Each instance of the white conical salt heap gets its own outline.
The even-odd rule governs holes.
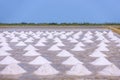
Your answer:
[[[84,37],[91,39],[92,35],[90,34],[85,34]]]
[[[101,33],[106,34],[107,34],[107,31],[104,31]]]
[[[76,46],[72,49],[70,50],[75,51],[85,51],[85,49],[84,49],[80,46]]]
[[[40,39],[40,36],[38,35],[34,35],[32,36],[36,39]]]
[[[35,33],[33,31],[29,31],[28,34],[31,35]]]
[[[49,64],[45,64],[43,65],[39,68],[37,68],[39,69],[35,71],[34,74],[37,75],[43,75],[41,76],[50,75],[54,75],[59,73],[59,71],[58,71]]]
[[[2,46],[0,49],[2,49],[7,51],[14,50],[9,46]]]
[[[64,34],[63,33],[60,37],[60,39],[67,39],[67,36]]]
[[[119,39],[115,41],[115,43],[120,44],[120,39]]]
[[[86,46],[81,42],[80,42],[75,45],[76,46]]]
[[[41,54],[34,50],[31,50],[27,52],[22,56],[37,56],[41,55]]]
[[[24,34],[24,33],[19,36],[23,39],[24,39],[28,38],[26,34]]]
[[[33,42],[34,39],[33,38],[29,38],[24,41],[25,42]]]
[[[93,41],[89,39],[88,39],[83,42],[89,43],[93,43]]]
[[[120,47],[120,43],[119,43],[115,46]]]
[[[84,41],[88,39],[88,38],[84,36],[82,39]]]
[[[27,44],[26,44],[22,41],[20,41],[20,42],[15,45],[18,46],[27,46]]]
[[[99,75],[110,76],[120,76],[120,69],[113,64],[108,66],[98,73]]]
[[[58,54],[57,56],[62,57],[69,57],[74,55],[69,52],[65,50],[63,50],[59,53]]]
[[[18,42],[20,39],[18,37],[16,37],[14,38],[9,42]]]
[[[109,43],[110,41],[109,40],[105,38],[105,39],[102,40],[102,42]]]
[[[24,50],[39,50],[37,49],[33,46],[32,45],[28,45]]]
[[[86,67],[81,64],[77,64],[73,66],[69,72],[68,70],[66,74],[71,75],[79,76],[90,75],[93,73],[86,68]]]
[[[59,46],[65,46],[62,42],[58,42],[54,45]]]
[[[0,56],[7,56],[11,55],[11,54],[4,50],[0,49]]]
[[[109,46],[103,42],[102,42],[97,45],[98,46]]]
[[[73,38],[72,37],[68,37],[67,40],[71,41]]]
[[[108,56],[104,54],[100,51],[96,50],[89,56],[94,57],[106,57]]]
[[[74,40],[75,39],[79,39],[81,34],[83,33],[81,32],[82,33],[79,32],[73,35]]]
[[[42,35],[40,34],[43,32],[39,31],[34,32],[38,35]]]
[[[53,39],[55,37],[51,34],[50,33],[47,37],[47,39]]]
[[[107,35],[108,36],[113,36],[115,34],[111,31],[109,31]]]
[[[7,38],[11,38],[12,36],[9,34],[8,33],[5,37]]]
[[[112,36],[110,37],[112,41],[116,41],[120,39],[119,38],[115,36]]]
[[[105,46],[100,46],[95,50],[104,51],[109,51],[109,49]]]
[[[11,64],[9,65],[3,69],[0,73],[0,74],[5,75],[16,75],[26,73],[26,71],[21,67],[17,64]]]
[[[29,64],[36,65],[49,64],[53,63],[49,61],[48,60],[41,56],[38,56],[38,57],[33,60],[34,61],[29,62]]]
[[[47,46],[45,44],[39,41],[39,42],[34,45],[36,46]]]
[[[4,65],[13,64],[17,64],[21,62],[19,61],[18,61],[12,57],[10,56],[5,57],[2,61],[1,59],[0,64]]]
[[[95,40],[102,41],[106,38],[103,36],[97,36],[99,37]]]
[[[47,34],[43,32],[41,35],[44,36],[47,36]],[[47,39],[45,37],[43,38]]]
[[[3,38],[4,34],[2,33],[0,33],[0,38],[1,39]],[[0,42],[2,41],[0,40]]]
[[[101,57],[97,59],[94,61],[90,63],[93,65],[111,65],[112,63],[105,58],[103,57]]]
[[[58,46],[54,45],[52,46],[47,50],[56,51],[61,50]]]
[[[104,38],[103,34],[100,32],[99,32],[94,35],[98,38],[96,40],[103,40]],[[102,39],[101,38],[102,36]]]
[[[62,63],[62,64],[67,65],[74,65],[79,64],[77,63],[84,64],[76,58],[72,56],[68,58],[68,59],[63,62]]]
[[[64,35],[68,36],[72,33],[68,32],[65,32],[67,33]]]
[[[1,41],[3,42],[1,44],[0,42],[0,46],[8,46],[10,45],[6,42]]]
[[[45,40],[48,40],[44,37],[43,37],[37,42],[43,42],[43,43],[48,41]]]
[[[77,40],[72,38],[70,41],[72,43],[78,43],[78,41]]]
[[[87,30],[86,34],[92,35],[93,33],[94,32],[88,31]]]
[[[93,41],[91,39],[94,37],[90,35],[84,36],[88,39],[85,40],[90,40]]]
[[[81,37],[78,35],[73,35],[74,40],[75,39],[79,39]]]
[[[57,36],[55,39],[54,37],[54,42],[62,42]]]
[[[82,35],[83,32],[81,31],[78,32],[73,35],[73,37],[77,37],[76,38],[81,35]]]

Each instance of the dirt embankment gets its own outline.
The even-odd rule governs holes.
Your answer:
[[[110,26],[108,28],[112,30],[112,31],[117,33],[120,34],[120,27],[116,27]]]

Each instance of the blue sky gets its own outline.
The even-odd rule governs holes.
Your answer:
[[[32,23],[49,23],[53,22],[60,23],[65,22],[69,23],[76,22],[81,23],[85,22],[94,23],[105,23],[107,22],[120,23],[120,0],[0,0],[0,23],[19,23],[23,22]]]

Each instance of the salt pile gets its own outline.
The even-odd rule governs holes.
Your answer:
[[[73,38],[72,37],[68,37],[67,40],[71,41]]]
[[[98,73],[98,74],[108,76],[120,76],[120,69],[114,65],[113,64],[108,66]]]
[[[24,41],[25,42],[33,42],[34,39],[33,38],[29,38]]]
[[[103,42],[102,42],[97,45],[98,46],[109,46]]]
[[[115,46],[120,47],[120,43],[119,43]]]
[[[81,42],[78,43],[74,46],[82,46],[80,47],[84,46],[86,46]]]
[[[103,39],[102,42],[109,43],[110,41],[106,39]]]
[[[37,56],[41,55],[41,54],[34,50],[31,50],[27,52],[23,55],[26,56]]]
[[[76,58],[72,56],[68,58],[68,59],[63,62],[62,63],[62,64],[67,65],[75,65],[81,63],[79,64],[84,64]]]
[[[98,39],[97,37],[97,40],[101,41],[105,39],[106,38],[102,35],[97,35]]]
[[[18,42],[20,39],[18,37],[16,37],[14,38],[9,42]]]
[[[18,46],[27,46],[27,44],[26,44],[22,41],[20,41],[20,42],[15,45]]]
[[[95,50],[104,51],[109,51],[109,49],[105,46],[101,46],[99,47]]]
[[[13,64],[17,64],[21,62],[19,61],[18,61],[12,57],[10,56],[5,57],[2,61],[1,59],[0,64],[4,65]]]
[[[32,36],[36,39],[40,39],[40,36],[38,35],[34,35]]]
[[[84,49],[80,46],[76,46],[72,49],[70,50],[75,51],[85,51],[85,49]]]
[[[32,45],[28,45],[24,50],[28,50],[26,51],[33,50],[39,50],[37,49],[33,46]]]
[[[44,37],[43,37],[37,42],[42,42],[43,43],[48,42],[45,40],[48,40]]]
[[[85,40],[84,41],[84,42],[89,43],[93,43],[93,41],[89,39]]]
[[[62,42],[57,36],[55,39],[54,37],[54,42]]]
[[[72,43],[77,43],[78,41],[77,40],[72,38],[70,41]]]
[[[104,54],[100,51],[96,50],[89,56],[94,57],[106,57],[108,56]]]
[[[53,39],[54,38],[52,34],[49,34],[47,37],[47,39]]]
[[[96,65],[111,65],[112,63],[105,58],[103,57],[101,57],[95,60],[96,61],[91,62],[91,64]]]
[[[8,51],[13,50],[10,46],[2,46],[0,49]]]
[[[56,51],[61,50],[58,46],[54,45],[52,46],[47,50]]]
[[[39,75],[44,75],[42,76],[49,75],[54,75],[59,73],[59,71],[58,71],[49,64],[46,64],[42,65],[39,69],[34,72],[34,74]]]
[[[60,37],[60,39],[67,39],[66,35],[64,34],[63,33]]]
[[[59,46],[65,46],[62,42],[58,42],[54,45]]]
[[[11,55],[11,54],[4,50],[0,49],[0,56],[7,56]]]
[[[0,46],[9,46],[9,44],[5,41],[1,41]]]
[[[63,50],[59,53],[58,54],[57,56],[62,57],[68,57],[73,56],[71,53],[65,50]]]
[[[77,64],[73,66],[70,71],[67,71],[68,76],[69,75],[73,75],[80,76],[89,75],[93,73],[89,71],[86,67],[81,64]]]
[[[29,62],[29,64],[36,65],[49,64],[53,63],[49,61],[48,60],[41,56],[38,56],[38,57],[33,60],[34,61]]]
[[[18,65],[16,64],[11,64],[9,65],[3,69],[0,73],[0,74],[5,75],[16,75],[26,73],[26,71]]]
[[[28,38],[26,34],[22,33],[20,36],[23,40],[24,39]]]
[[[44,43],[39,41],[39,42],[34,45],[36,46],[46,46]]]

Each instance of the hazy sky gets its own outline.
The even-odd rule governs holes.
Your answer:
[[[116,22],[116,23],[120,22],[120,0],[0,0],[0,23],[18,23],[22,22],[41,23],[48,22],[46,23],[55,22],[59,23],[64,22],[77,22],[81,23],[84,22],[99,23],[112,22]]]

